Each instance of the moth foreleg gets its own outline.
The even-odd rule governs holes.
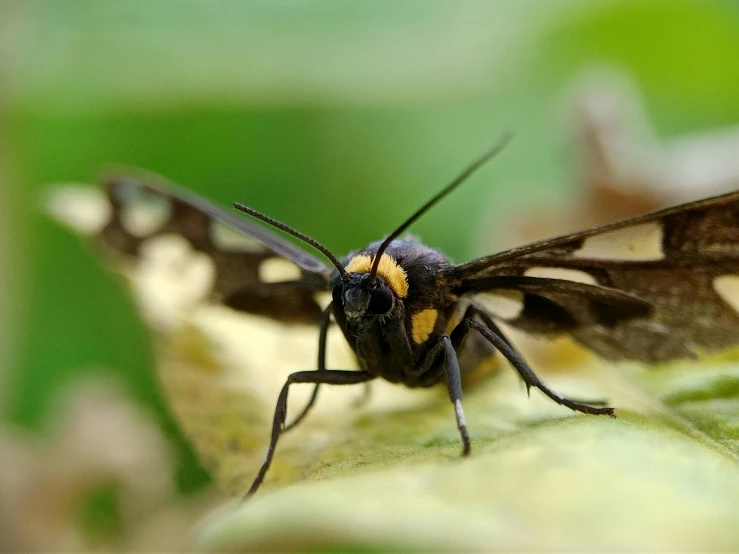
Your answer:
[[[327,334],[331,319],[332,302],[323,311],[320,323],[319,338],[318,357],[317,366],[319,371],[326,370],[326,356]],[[282,432],[288,431],[296,426],[305,418],[316,402],[320,386],[320,384],[316,384],[313,390],[310,398],[307,404],[291,423],[285,426]]]
[[[270,442],[258,474],[244,498],[245,499],[253,495],[261,484],[271,463],[279,437],[284,429],[287,407],[288,395],[290,384],[303,383],[339,385],[348,385],[366,382],[374,378],[371,374],[361,371],[333,370],[319,370],[317,371],[305,371],[293,373],[289,376],[280,393],[274,414]]]
[[[474,328],[479,332],[511,363],[525,383],[528,391],[532,387],[537,388],[552,400],[575,411],[595,415],[615,415],[612,407],[596,407],[564,397],[547,386],[534,372],[528,364],[513,347],[498,328],[488,314],[478,308],[472,307],[466,312],[471,315],[478,315],[483,321],[483,324],[468,316],[460,322],[452,335],[455,344],[461,343],[461,339],[454,336],[458,331],[462,338],[466,333],[466,328],[470,329]]]

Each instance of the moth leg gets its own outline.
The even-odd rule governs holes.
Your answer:
[[[290,385],[297,383],[305,383],[339,385],[347,385],[363,383],[374,378],[371,374],[361,371],[333,370],[319,370],[298,372],[290,374],[279,395],[274,415],[270,442],[258,474],[244,498],[245,499],[253,495],[262,483],[271,463],[279,437],[284,428],[287,408],[288,394]]]
[[[502,339],[513,349],[515,349],[498,325],[494,322],[492,317],[480,307],[472,303],[465,312],[464,317],[470,317],[479,316],[483,323],[492,331]],[[607,400],[593,399],[584,400],[581,398],[570,398],[571,401],[577,404],[583,404],[591,406],[608,406]],[[520,372],[516,371],[526,385],[526,391],[530,390],[531,386]],[[455,344],[454,347],[458,348],[459,346]]]
[[[314,405],[317,399],[320,386],[320,384],[315,384],[311,395],[306,405],[303,409],[295,418],[291,423],[286,425],[282,430],[283,433],[288,431],[292,429],[298,425],[307,415]]]
[[[483,323],[502,339],[513,349],[515,349],[507,337],[493,320],[490,315],[477,305],[471,304],[465,312],[463,319],[469,317],[479,316]],[[593,406],[607,406],[608,402],[602,399],[569,399],[573,402]],[[531,389],[530,386],[519,372],[519,375],[527,386],[527,390]],[[459,348],[459,344],[455,344],[455,349]]]
[[[471,444],[466,424],[465,417],[462,405],[462,392],[460,368],[456,352],[451,339],[449,335],[442,335],[436,343],[428,352],[424,360],[415,373],[422,375],[431,369],[438,355],[443,351],[444,355],[444,366],[449,396],[451,401],[454,406],[457,425],[462,439],[463,447],[462,456],[468,456],[471,449]]]
[[[471,317],[462,320],[455,329],[452,335],[455,342],[460,344],[469,329],[475,329],[483,335],[494,347],[500,351],[513,366],[524,381],[528,391],[532,387],[537,388],[552,400],[559,404],[579,412],[596,415],[615,415],[612,407],[596,407],[569,399],[552,390],[539,378],[525,361],[503,336],[501,332],[489,316],[480,310],[476,310],[474,315],[479,315],[484,324],[477,321]]]
[[[512,348],[513,346],[508,338],[497,325],[488,313],[478,305],[474,304],[470,304],[467,308],[462,319],[473,318],[477,315],[486,326],[494,332]]]
[[[330,318],[332,310],[332,302],[324,310],[321,317],[319,335],[318,358],[317,366],[319,371],[326,370],[326,354],[327,334],[330,323]],[[316,384],[313,389],[311,396],[307,404],[291,423],[285,426],[282,432],[289,431],[300,423],[306,416],[312,408],[317,400],[320,384]]]

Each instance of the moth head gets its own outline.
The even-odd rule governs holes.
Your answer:
[[[334,305],[342,307],[349,326],[359,326],[387,316],[392,312],[396,304],[396,298],[393,291],[382,278],[378,278],[373,281],[368,273],[350,273],[347,278],[338,282],[333,290]]]

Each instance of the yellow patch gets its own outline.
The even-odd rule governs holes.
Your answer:
[[[408,292],[408,283],[405,270],[392,258],[388,254],[383,254],[380,261],[377,274],[382,277],[399,298],[403,298],[407,296]],[[350,260],[345,269],[350,273],[369,273],[371,269],[373,261],[373,257],[366,255],[357,255]]]
[[[417,344],[421,344],[425,342],[431,334],[434,328],[438,315],[438,311],[434,309],[427,309],[417,313],[412,316],[412,339]]]

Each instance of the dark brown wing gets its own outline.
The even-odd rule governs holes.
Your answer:
[[[514,326],[535,333],[568,332],[579,342],[607,358],[658,361],[693,356],[739,344],[739,192],[724,195],[670,208],[632,219],[534,243],[454,267],[447,275],[457,293],[482,292],[499,304],[498,316]],[[543,281],[533,291],[531,280]]]
[[[312,323],[318,321],[321,310],[316,294],[327,290],[330,270],[323,262],[266,229],[222,209],[198,196],[170,185],[153,176],[113,175],[104,180],[112,208],[110,221],[101,232],[101,238],[106,248],[134,256],[140,255],[142,246],[153,239],[167,235],[175,235],[186,239],[192,248],[207,255],[212,261],[214,269],[213,297],[234,309],[266,316],[285,322]]]

